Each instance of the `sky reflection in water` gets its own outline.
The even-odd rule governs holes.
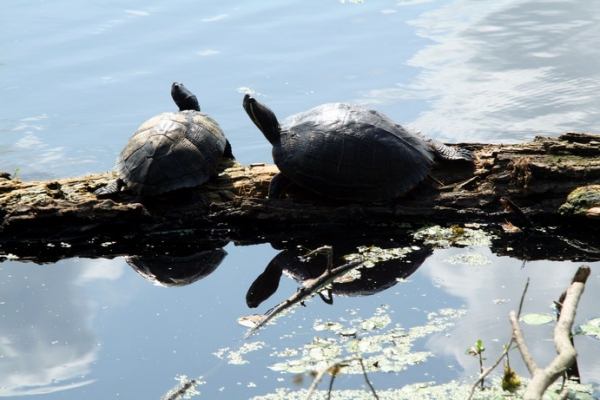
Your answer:
[[[600,62],[600,51],[593,44],[599,33],[600,5],[592,2],[585,3],[566,1],[502,1],[492,2],[454,1],[447,5],[425,13],[417,19],[407,22],[417,28],[417,34],[434,42],[419,51],[406,63],[419,69],[419,75],[411,82],[398,84],[396,88],[369,91],[365,93],[367,101],[374,105],[408,98],[427,99],[432,108],[423,111],[410,123],[424,132],[450,140],[494,142],[531,140],[535,135],[553,136],[568,131],[598,132],[597,126],[599,101],[597,94],[600,77],[597,66]]]
[[[199,95],[202,108],[218,120],[231,141],[241,163],[271,161],[270,146],[244,114],[240,104],[244,92],[252,91],[282,118],[325,102],[340,101],[368,104],[402,124],[450,141],[525,141],[539,134],[553,136],[572,130],[597,133],[600,54],[598,48],[600,3],[575,1],[416,1],[358,4],[255,1],[195,2],[130,2],[125,6],[62,1],[50,2],[25,1],[2,4],[4,20],[2,104],[0,170],[14,172],[26,180],[74,176],[109,170],[128,136],[149,116],[174,108],[168,92],[172,80],[182,81]],[[312,319],[345,319],[347,309],[357,309],[369,316],[380,303],[392,305],[394,321],[408,327],[425,322],[427,313],[446,307],[464,308],[469,312],[446,334],[433,335],[421,346],[440,355],[434,360],[400,373],[374,377],[382,388],[435,379],[462,378],[477,372],[477,361],[463,352],[481,338],[491,359],[509,339],[507,312],[515,307],[527,276],[533,279],[525,311],[546,313],[579,264],[497,258],[485,249],[472,249],[484,254],[492,263],[475,266],[454,265],[443,260],[470,249],[437,250],[410,279],[370,298],[337,298],[333,307],[315,301],[254,338],[269,344],[247,365],[229,365],[212,354],[220,348],[240,348],[245,330],[234,321],[250,312],[243,299],[249,286],[277,252],[268,246],[226,247],[228,255],[212,274],[187,287],[167,288],[154,286],[132,271],[123,258],[111,260],[72,259],[44,266],[8,261],[0,264],[0,396],[45,393],[45,398],[157,398],[175,385],[175,375],[204,376],[200,391],[213,398],[243,398],[272,391],[276,387],[292,387],[291,377],[271,372],[265,367],[273,363],[270,346],[297,345],[313,338]],[[576,341],[586,381],[600,377],[598,341],[579,336]],[[599,263],[591,263],[592,275],[578,314],[578,322],[599,315]],[[551,326],[525,327],[540,365],[552,356]],[[284,277],[277,294],[258,309],[263,312],[295,291],[298,284]],[[361,385],[357,378],[338,382],[339,387]],[[281,342],[281,337],[294,333],[295,342]],[[512,356],[520,373],[526,374],[517,356]]]
[[[114,396],[153,398],[174,386],[173,378],[181,373],[195,379],[201,376],[205,384],[199,388],[203,394],[220,398],[243,398],[272,391],[274,387],[292,387],[290,375],[270,371],[267,367],[281,361],[270,354],[307,343],[324,333],[312,330],[313,319],[340,322],[353,317],[347,310],[358,310],[360,315],[370,316],[380,304],[390,305],[390,317],[406,329],[426,323],[428,314],[444,308],[465,309],[468,313],[446,332],[428,337],[419,347],[438,355],[421,366],[412,367],[400,374],[375,374],[380,389],[434,379],[445,381],[450,377],[467,379],[477,371],[477,360],[464,352],[479,339],[483,339],[490,361],[509,340],[508,311],[515,309],[527,277],[532,278],[524,312],[552,313],[551,304],[565,288],[578,264],[543,261],[523,263],[518,260],[497,257],[484,248],[436,250],[408,280],[370,297],[335,297],[333,307],[315,299],[247,340],[242,340],[246,330],[235,321],[242,316],[264,312],[296,291],[297,283],[284,276],[276,293],[255,310],[248,309],[245,303],[246,291],[277,251],[264,246],[226,246],[228,255],[213,273],[188,286],[166,288],[142,279],[120,258],[109,260],[72,259],[45,266],[8,262],[2,263],[2,302],[0,394],[4,396],[58,391],[83,385],[87,387],[71,391],[73,395],[99,399]],[[553,357],[553,344],[548,341],[554,327],[550,325],[524,327],[537,362],[543,365]],[[587,382],[596,380],[600,369],[597,359],[597,341],[587,337],[576,337],[576,346],[580,353],[580,367]],[[598,315],[600,276],[593,272],[579,308],[578,324]],[[263,342],[264,349],[244,356],[251,363],[243,365],[229,365],[214,354],[219,350],[238,351],[247,343]],[[472,253],[482,254],[480,265],[459,265],[451,261]],[[336,383],[338,388],[360,385],[358,378],[351,376]],[[520,374],[527,374],[515,352],[510,361]],[[597,271],[600,263],[591,263],[592,271]]]
[[[19,170],[24,179],[76,176],[111,169],[118,153],[133,131],[148,117],[174,108],[167,91],[174,80],[183,82],[198,94],[202,107],[222,125],[241,163],[270,161],[270,147],[244,114],[240,104],[243,92],[252,91],[262,98],[281,118],[326,102],[341,101],[363,103],[374,107],[398,122],[434,136],[453,141],[524,141],[540,134],[554,136],[571,130],[594,132],[598,123],[597,100],[599,52],[594,44],[598,33],[600,6],[594,2],[478,1],[459,0],[447,2],[400,2],[383,6],[370,2],[359,4],[329,2],[321,4],[258,2],[222,2],[218,5],[177,3],[130,3],[128,8],[105,6],[88,7],[66,1],[30,7],[27,1],[12,4],[15,17],[7,22],[3,73],[5,77],[4,116],[0,128],[7,133],[3,148],[13,150],[2,156],[0,170]],[[41,124],[26,123],[27,119],[45,117]],[[22,142],[22,136],[34,136],[37,140]]]

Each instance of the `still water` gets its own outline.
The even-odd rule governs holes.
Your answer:
[[[170,83],[180,81],[197,94],[203,110],[218,120],[232,144],[237,160],[244,164],[270,161],[270,146],[243,112],[241,102],[244,93],[252,93],[282,117],[334,100],[370,105],[402,124],[447,141],[522,142],[539,135],[556,136],[566,131],[599,133],[600,53],[600,3],[589,1],[498,0],[314,1],[131,1],[116,3],[23,0],[0,3],[0,92],[0,170],[15,173],[23,180],[41,180],[108,171],[128,137],[144,121],[155,114],[174,109],[169,93]],[[42,266],[8,258],[0,266],[0,396],[15,397],[26,394],[60,399],[159,398],[176,385],[175,377],[182,374],[204,383],[197,388],[205,398],[246,398],[274,393],[277,388],[306,389],[310,379],[296,387],[292,375],[267,368],[280,361],[272,354],[301,347],[320,334],[312,329],[314,320],[349,321],[355,313],[367,318],[384,304],[394,324],[410,327],[425,324],[429,314],[449,307],[467,312],[445,331],[429,335],[417,343],[417,349],[434,353],[435,357],[401,372],[369,375],[377,389],[399,388],[417,382],[467,380],[478,371],[477,361],[464,351],[482,338],[492,360],[509,339],[508,312],[516,308],[526,278],[532,280],[525,311],[551,313],[550,306],[569,281],[579,263],[543,260],[530,262],[495,255],[487,247],[435,250],[406,281],[367,296],[336,297],[333,307],[316,299],[249,339],[236,319],[256,312],[246,307],[245,295],[250,285],[279,251],[268,245],[244,246],[226,244],[227,255],[213,272],[190,285],[165,288],[140,277],[124,259],[70,259]],[[576,338],[584,383],[600,383],[600,343],[588,337]],[[596,262],[578,314],[578,324],[600,315],[600,264]],[[526,327],[538,365],[552,359],[551,325]],[[258,308],[261,314],[295,292],[298,284],[284,275],[277,293]],[[227,355],[259,340],[263,347],[244,356],[248,364],[232,364]],[[360,388],[365,383],[358,375],[337,379],[335,388]],[[481,261],[475,266],[453,262],[468,253],[478,253]],[[528,376],[516,353],[511,359],[519,373]]]

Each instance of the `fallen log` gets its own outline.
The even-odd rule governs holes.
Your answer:
[[[218,178],[193,190],[193,195],[180,196],[176,193],[139,203],[130,192],[124,191],[108,199],[98,199],[93,191],[116,178],[113,172],[39,182],[23,182],[4,173],[0,179],[0,244],[39,240],[51,243],[98,240],[124,240],[162,233],[195,230],[209,231],[211,238],[237,237],[244,242],[242,231],[264,235],[314,226],[333,225],[371,227],[384,225],[392,226],[408,222],[421,222],[451,224],[468,222],[497,223],[509,221],[511,225],[523,228],[530,226],[559,226],[596,230],[600,215],[600,134],[567,133],[557,138],[538,137],[531,142],[516,144],[495,144],[463,143],[455,145],[471,150],[477,158],[475,163],[437,163],[431,175],[436,179],[427,179],[404,197],[383,203],[351,203],[321,198],[299,191],[287,199],[277,200],[266,199],[270,179],[278,172],[274,165],[264,164],[243,165],[229,161],[222,163]],[[567,204],[567,196],[579,188],[571,200]]]

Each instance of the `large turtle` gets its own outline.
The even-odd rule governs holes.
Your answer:
[[[209,116],[201,112],[196,96],[180,83],[176,82],[172,84],[171,95],[180,110],[176,112],[166,112],[155,116],[142,124],[133,134],[118,157],[116,163],[116,171],[119,178],[116,182],[95,191],[96,195],[107,195],[118,192],[124,185],[139,196],[153,196],[182,188],[198,186],[213,176],[222,157],[233,158],[231,147],[219,125]]]
[[[280,171],[270,183],[269,198],[280,198],[290,184],[294,183],[312,191],[331,198],[360,201],[383,201],[397,197],[409,191],[427,176],[434,162],[434,156],[449,160],[473,161],[473,156],[468,150],[452,148],[437,141],[408,131],[384,115],[363,106],[338,103],[325,104],[287,118],[280,125],[275,115],[268,107],[246,94],[243,101],[243,107],[251,119],[273,146],[273,159]]]

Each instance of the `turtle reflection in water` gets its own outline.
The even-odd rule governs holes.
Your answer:
[[[417,248],[407,253],[405,257],[376,262],[372,268],[360,267],[360,279],[343,282],[335,282],[331,284],[331,291],[328,299],[322,293],[318,293],[327,304],[332,302],[331,295],[351,297],[369,296],[387,289],[395,285],[399,279],[404,279],[413,274],[434,251],[429,248]],[[246,295],[247,306],[254,309],[276,292],[281,276],[285,274],[300,283],[315,279],[325,272],[327,265],[326,257],[315,257],[308,259],[304,258],[308,250],[302,248],[295,248],[282,251],[272,259],[262,274],[257,277],[250,287]],[[338,255],[356,250],[345,246],[333,246],[334,261],[337,253],[339,262],[334,262],[334,268],[347,262]]]
[[[475,159],[472,153],[464,149],[450,147],[439,142],[408,131],[384,115],[363,106],[338,103],[325,104],[287,118],[280,125],[273,111],[247,94],[243,100],[243,107],[250,118],[273,146],[273,160],[281,172],[272,179],[269,192],[270,198],[280,198],[291,184],[296,184],[324,196],[343,200],[366,201],[384,201],[398,197],[409,191],[428,175],[434,163],[434,158],[471,162]]]
[[[142,277],[158,286],[172,287],[177,286],[185,286],[204,278],[214,272],[224,259],[228,253],[223,249],[219,248],[199,252],[189,255],[176,255],[156,254],[133,256],[128,256],[125,261]]]
[[[145,122],[135,131],[118,157],[116,163],[117,181],[94,192],[98,196],[106,196],[118,192],[125,186],[139,196],[155,196],[169,191],[201,185],[215,175],[218,165],[223,157],[233,159],[231,147],[223,132],[215,120],[206,114],[201,112],[197,97],[180,83],[172,83],[171,95],[180,110],[176,112],[168,112],[157,115]]]

